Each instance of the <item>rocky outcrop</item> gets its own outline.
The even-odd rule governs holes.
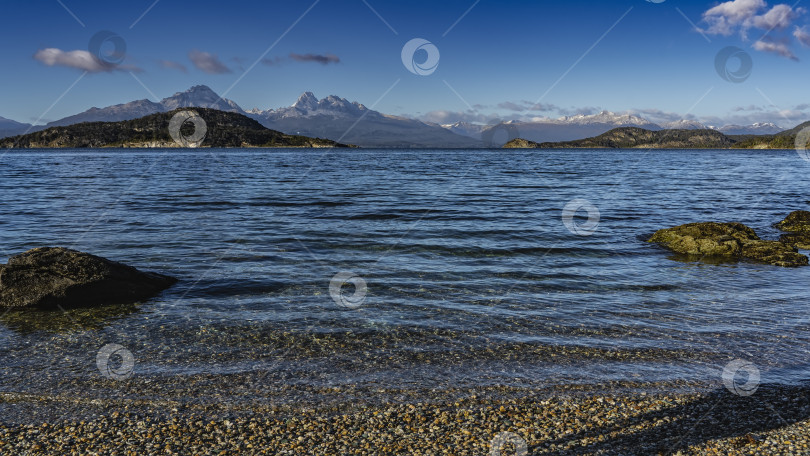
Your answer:
[[[742,247],[742,257],[748,259],[783,267],[795,267],[808,265],[808,257],[797,252],[797,250],[794,246],[778,241],[772,241],[760,240],[745,242]]]
[[[176,283],[176,279],[164,275],[140,271],[132,267],[89,254],[64,248],[46,248],[33,249],[10,258],[8,264],[0,267],[0,307],[22,308],[33,307],[89,307],[107,304],[131,303],[148,299]]]
[[[538,143],[524,139],[520,138],[516,138],[504,144],[503,148],[519,148],[523,149],[532,148],[538,148]]]
[[[798,247],[796,248],[810,250],[810,211],[794,211],[783,220],[775,225],[781,230],[787,232],[780,237],[780,241]]]
[[[725,223],[706,222],[687,224],[671,228],[659,230],[647,242],[658,243],[677,253],[710,257],[727,257],[741,260],[746,259],[784,267],[794,267],[808,265],[808,257],[798,253],[794,246],[783,242],[761,240],[751,228],[739,223]]]
[[[723,149],[730,148],[737,144],[735,140],[715,130],[658,130],[654,131],[636,127],[619,127],[611,130],[598,136],[572,141],[535,143],[527,140],[521,147],[526,148],[635,148],[658,149]],[[509,142],[506,146],[514,147]]]

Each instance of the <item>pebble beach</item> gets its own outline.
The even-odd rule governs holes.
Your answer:
[[[219,455],[224,454],[296,455],[306,454],[392,455],[397,454],[428,455],[674,455],[678,454],[789,455],[810,455],[810,388],[762,385],[753,396],[739,396],[722,389],[700,393],[650,394],[642,392],[624,394],[544,393],[497,399],[467,392],[464,399],[379,404],[370,406],[331,402],[329,406],[248,407],[237,412],[220,406],[179,406],[170,402],[159,404],[97,403],[82,406],[98,407],[99,413],[88,419],[55,423],[41,422],[0,426],[0,450],[3,454],[120,455],[165,454]],[[36,406],[32,398],[14,400],[6,396],[0,405],[7,411],[16,407]],[[47,405],[59,407],[59,399]]]

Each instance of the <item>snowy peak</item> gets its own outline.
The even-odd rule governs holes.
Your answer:
[[[170,97],[163,99],[160,103],[166,111],[170,111],[178,108],[195,107],[200,107],[216,109],[224,111],[242,113],[242,109],[233,101],[222,98],[211,89],[204,85],[192,86],[189,90],[183,92],[179,92]]]
[[[455,123],[442,125],[440,126],[454,133],[476,139],[481,139],[483,131],[491,127],[490,125],[476,124],[463,121],[459,121]]]
[[[51,122],[46,126],[64,126],[84,122],[93,122],[97,121],[112,122],[134,119],[161,112],[190,107],[210,108],[230,112],[243,113],[240,107],[233,101],[221,98],[209,87],[202,85],[192,87],[184,92],[179,92],[170,97],[165,98],[158,103],[144,99],[102,108],[93,107],[81,113]]]
[[[707,129],[708,127],[701,123],[693,120],[682,119],[677,121],[667,122],[660,125],[666,129],[694,130],[698,130]]]
[[[316,110],[318,107],[318,100],[312,92],[306,92],[299,96],[299,97],[295,103],[291,107],[299,109],[299,110],[308,111]]]
[[[375,111],[370,111],[362,104],[355,102],[351,102],[346,99],[333,95],[331,95],[319,100],[312,92],[305,92],[299,96],[296,102],[287,108],[281,108],[274,110],[251,112],[254,116],[259,116],[269,118],[281,118],[325,116],[336,118],[351,117],[356,117],[367,113],[381,115]]]
[[[629,114],[619,114],[609,111],[601,111],[599,114],[587,115],[582,114],[574,116],[564,116],[558,119],[558,122],[564,123],[585,125],[583,124],[606,124],[618,126],[637,126],[642,127],[646,126],[655,127],[657,125],[643,118]]]
[[[779,133],[784,130],[784,129],[773,123],[768,122],[766,123],[755,123],[747,126],[735,125],[727,125],[719,128],[711,127],[727,135],[766,135]]]
[[[318,105],[318,109],[327,110],[348,112],[352,111],[356,111],[361,105],[355,102],[351,103],[347,100],[334,95],[331,95],[319,101]]]

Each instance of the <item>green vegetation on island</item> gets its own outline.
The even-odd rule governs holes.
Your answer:
[[[810,127],[810,122],[806,122],[792,129],[773,135],[743,135],[739,136],[727,135],[715,130],[704,129],[700,130],[665,130],[653,131],[635,127],[624,127],[616,128],[597,136],[580,140],[557,142],[547,142],[539,143],[519,138],[510,141],[502,147],[507,148],[535,148],[548,149],[571,148],[634,148],[657,149],[792,149],[796,147],[796,139],[800,132],[806,128]]]

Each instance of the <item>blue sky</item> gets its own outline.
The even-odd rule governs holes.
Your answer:
[[[17,1],[3,5],[2,51],[3,70],[0,74],[0,116],[23,122],[50,121],[88,109],[145,98],[157,100],[202,83],[244,107],[267,109],[291,104],[305,90],[321,98],[333,93],[383,112],[440,121],[549,117],[606,110],[636,113],[656,121],[687,117],[714,124],[771,121],[788,128],[810,118],[810,100],[805,96],[810,64],[810,16],[799,4],[749,0],[722,2],[664,0],[658,3],[642,0],[584,1],[443,0],[439,1],[327,0],[225,2],[165,0],[115,2],[67,0]],[[402,63],[402,46],[415,37],[432,42],[440,52],[439,64],[431,75],[412,74]],[[91,38],[104,30],[113,32],[127,45],[123,63],[107,66],[81,59],[89,52]],[[723,80],[715,65],[718,52],[733,45],[750,57],[751,68],[739,83]],[[742,61],[734,57],[727,66],[733,76]],[[107,41],[102,53],[115,47]],[[417,63],[426,55],[420,50]]]

